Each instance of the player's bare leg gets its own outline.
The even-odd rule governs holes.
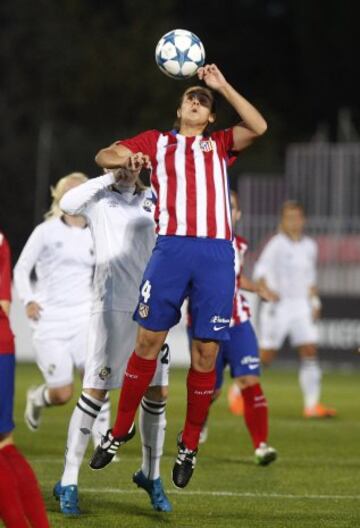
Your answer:
[[[191,365],[187,379],[187,411],[184,429],[178,439],[178,455],[173,470],[173,481],[176,487],[182,488],[187,485],[192,475],[196,462],[196,458],[201,431],[208,415],[209,409],[214,391],[216,378],[215,365],[217,355],[219,347],[218,342],[209,340],[201,340],[193,338],[192,342],[191,355]]]
[[[303,394],[304,406],[304,418],[327,418],[336,416],[336,410],[332,408],[329,408],[320,403],[321,385],[321,380],[322,374],[317,355],[317,349],[315,344],[303,344],[298,347],[299,354],[301,363],[299,373],[299,382]]]

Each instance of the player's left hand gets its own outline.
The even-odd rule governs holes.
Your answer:
[[[208,87],[218,91],[228,83],[225,78],[221,72],[215,64],[210,64],[199,68],[197,72],[199,80],[203,80]]]

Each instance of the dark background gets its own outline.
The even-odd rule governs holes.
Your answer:
[[[338,113],[341,108],[349,108],[355,128],[359,129],[359,2],[342,0],[216,0],[212,1],[180,0],[37,0],[33,2],[22,0],[1,0],[0,7],[0,226],[7,235],[16,257],[44,209],[44,196],[48,197],[48,185],[36,196],[36,173],[49,174],[50,184],[73,170],[83,171],[94,177],[98,172],[93,159],[97,150],[117,139],[148,128],[168,129],[173,122],[177,99],[187,84],[169,79],[159,72],[154,62],[154,47],[163,33],[176,28],[186,28],[198,34],[205,46],[208,61],[217,63],[231,83],[263,112],[269,124],[269,131],[261,141],[242,156],[232,172],[232,186],[242,171],[282,172],[286,145],[291,141],[309,141],[321,128],[333,142],[338,138]],[[233,124],[232,111],[224,104],[220,106],[219,126]]]

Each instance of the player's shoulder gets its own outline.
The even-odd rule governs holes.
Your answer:
[[[307,235],[305,235],[302,240],[305,247],[306,246],[309,250],[316,251],[317,249],[317,243],[314,238],[311,237]]]

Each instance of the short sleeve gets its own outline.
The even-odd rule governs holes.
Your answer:
[[[155,130],[148,130],[128,139],[118,141],[116,144],[122,145],[130,150],[134,153],[138,152],[142,152],[152,158],[156,158],[156,144],[160,133]]]

